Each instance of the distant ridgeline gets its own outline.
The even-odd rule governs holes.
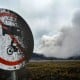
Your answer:
[[[33,53],[31,59],[32,60],[80,60],[80,56],[73,56],[66,58],[62,58],[50,57],[46,57],[45,55],[36,53]]]

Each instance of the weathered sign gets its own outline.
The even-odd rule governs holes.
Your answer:
[[[34,45],[32,33],[28,25],[21,16],[20,16],[14,12],[6,9],[0,9],[0,69],[9,70],[14,70],[22,68],[24,66],[31,56],[33,49],[33,45]]]

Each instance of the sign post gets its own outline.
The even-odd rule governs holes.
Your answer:
[[[34,43],[33,38],[32,32],[31,31],[28,25],[22,17],[16,13],[7,9],[0,9],[0,69],[12,71],[12,80],[17,80],[16,74],[16,70],[18,70],[25,66],[26,62],[28,62],[28,61],[30,58],[32,54],[33,50]]]
[[[12,71],[11,79],[14,80],[19,80],[17,78],[16,71]]]

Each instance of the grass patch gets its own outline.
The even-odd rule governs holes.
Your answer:
[[[50,62],[32,62],[28,63],[27,68],[26,69],[29,74],[27,75],[30,75],[31,79],[34,80],[80,80],[80,61],[59,61],[61,62],[56,61],[52,61]]]

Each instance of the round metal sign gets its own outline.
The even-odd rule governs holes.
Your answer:
[[[14,12],[6,9],[0,9],[0,68],[6,70],[14,70],[19,69],[25,65],[26,63],[26,61],[28,61],[33,51],[33,47],[34,43],[32,33],[28,25],[21,16],[20,16]]]

